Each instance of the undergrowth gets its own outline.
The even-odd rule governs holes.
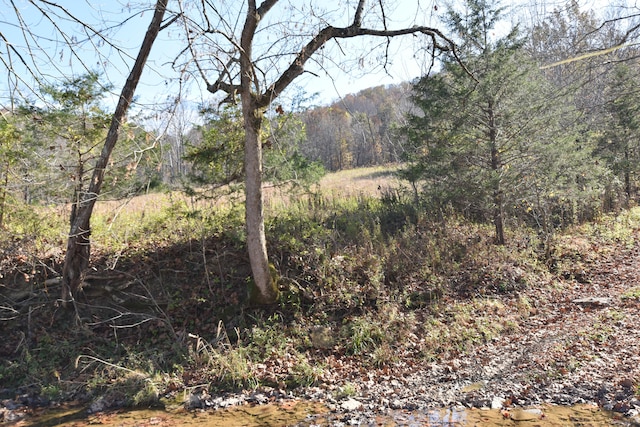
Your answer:
[[[350,196],[334,197],[320,193],[298,198],[267,211],[266,226],[269,252],[278,277],[282,300],[272,307],[250,308],[244,305],[249,277],[242,208],[216,203],[207,204],[176,198],[158,208],[100,212],[93,220],[94,254],[92,280],[87,279],[84,299],[80,298],[82,325],[73,324],[72,317],[58,306],[55,290],[45,283],[61,267],[62,253],[51,250],[64,239],[66,223],[49,219],[41,233],[32,224],[51,215],[35,210],[22,227],[11,227],[12,238],[2,247],[2,326],[7,340],[0,345],[0,383],[9,390],[28,385],[47,399],[94,398],[113,391],[121,404],[147,406],[157,403],[158,397],[203,386],[210,391],[249,389],[265,386],[292,388],[318,384],[332,375],[326,356],[354,358],[370,370],[392,366],[402,358],[429,361],[466,353],[472,346],[518,331],[518,318],[528,316],[532,303],[517,295],[520,290],[549,283],[551,274],[578,275],[581,263],[588,263],[600,241],[630,242],[640,221],[637,209],[557,236],[553,260],[545,259],[535,231],[512,226],[504,246],[493,245],[491,227],[452,216],[444,220],[430,217],[423,208],[399,197]],[[505,294],[513,302],[505,306]],[[346,382],[343,393],[351,393]]]

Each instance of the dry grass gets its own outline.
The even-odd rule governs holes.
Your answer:
[[[326,199],[333,200],[341,198],[346,198],[368,196],[379,197],[390,188],[399,188],[400,182],[395,173],[400,166],[394,165],[378,166],[346,170],[330,173],[324,176],[312,191],[320,194]],[[275,210],[288,206],[293,194],[286,188],[280,188],[267,185],[265,189],[265,204],[268,209]],[[302,197],[297,195],[296,199]]]
[[[322,193],[324,197],[333,198],[359,196],[380,196],[385,189],[398,187],[400,183],[393,173],[398,170],[399,166],[394,165],[390,166],[379,166],[339,171],[325,175],[314,189]],[[163,193],[152,193],[121,200],[100,201],[96,203],[95,214],[115,217],[121,212],[144,212],[148,213],[158,212],[174,203],[183,203],[194,209],[209,208],[216,205],[222,205],[230,202],[230,197],[224,197],[214,200],[201,200],[185,195],[181,190]],[[269,183],[264,183],[264,191],[265,205],[271,208],[287,206],[292,197],[290,189],[286,187],[276,187]],[[237,203],[242,201],[243,197],[239,196],[232,201]]]
[[[378,166],[373,167],[346,170],[333,173],[327,175],[321,180],[319,185],[322,191],[339,196],[372,195],[379,195],[381,190],[399,185],[399,181],[394,174],[400,166]]]

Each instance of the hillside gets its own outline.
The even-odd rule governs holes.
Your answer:
[[[75,311],[61,308],[58,301],[61,252],[51,250],[55,242],[42,236],[6,242],[2,249],[0,299],[2,332],[0,378],[4,421],[17,420],[37,407],[72,401],[99,411],[122,406],[148,406],[184,397],[186,407],[213,409],[233,402],[246,403],[259,394],[268,400],[287,396],[326,402],[361,423],[386,408],[411,410],[460,404],[470,407],[494,406],[507,409],[549,402],[560,404],[593,403],[621,414],[637,415],[640,374],[640,334],[636,321],[640,307],[639,208],[564,231],[556,240],[552,261],[542,259],[535,233],[525,228],[511,229],[506,246],[493,245],[490,227],[455,218],[429,219],[393,189],[396,182],[386,169],[367,169],[326,176],[317,194],[269,204],[267,224],[269,248],[282,295],[278,305],[260,309],[245,304],[249,269],[244,247],[241,210],[230,206],[198,204],[185,197],[148,195],[120,207],[103,205],[96,218],[95,255]],[[364,405],[361,411],[349,411],[340,405],[352,399]]]

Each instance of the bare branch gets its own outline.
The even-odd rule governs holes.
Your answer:
[[[7,57],[9,58],[9,62],[6,62],[2,56],[0,56],[3,64],[7,70],[19,79],[21,82],[26,83],[24,79],[17,73],[15,71],[13,64],[11,52],[15,54],[28,71],[31,76],[38,82],[39,80],[39,74],[33,71],[27,62],[22,56],[18,50],[8,41],[4,35],[0,31],[0,37],[7,47]]]
[[[268,106],[270,102],[281,94],[293,80],[303,73],[305,64],[313,54],[330,40],[334,39],[351,38],[359,36],[393,37],[405,35],[421,33],[431,37],[433,45],[439,50],[452,52],[458,61],[469,75],[472,75],[459,58],[456,51],[454,42],[449,39],[439,30],[431,27],[419,26],[395,30],[382,30],[362,28],[353,25],[351,26],[342,28],[330,26],[323,28],[307,45],[302,48],[288,68],[259,98],[258,103],[261,107]],[[439,43],[438,40],[442,40],[444,44]]]
[[[357,27],[361,27],[362,23],[362,16],[366,0],[359,0],[354,17],[354,18],[352,26]]]
[[[627,19],[638,18],[640,17],[640,13],[636,14],[633,14],[614,18],[603,21],[599,27],[588,33],[585,35],[587,36],[597,32],[603,29],[606,25],[610,24]],[[619,39],[617,44],[622,44],[626,43],[631,35],[640,28],[640,22],[627,30],[623,36]]]

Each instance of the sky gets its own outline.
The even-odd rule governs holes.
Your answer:
[[[50,83],[59,81],[62,75],[78,75],[89,70],[101,72],[115,89],[110,103],[116,103],[118,89],[122,87],[152,15],[152,10],[142,10],[137,4],[150,2],[54,0],[61,7],[48,7],[37,0],[0,0],[0,6],[4,11],[0,17],[1,36],[29,62],[33,61],[32,70],[49,78]],[[380,52],[354,64],[348,62],[355,49],[357,58],[382,41],[350,42],[328,43],[335,61],[345,63],[346,71],[341,70],[325,59],[321,68],[312,60],[307,65],[309,72],[300,77],[288,93],[290,98],[301,91],[311,94],[318,93],[315,102],[323,105],[345,95],[376,85],[398,83],[418,77],[425,68],[424,61],[412,57],[415,44],[411,38],[406,36],[401,40],[393,40],[389,46],[390,60],[383,69]],[[169,28],[161,33],[151,53],[144,76],[136,93],[141,104],[149,107],[171,100],[178,91],[175,76],[169,65],[184,46],[178,28]],[[438,24],[435,0],[423,0],[420,7],[413,1],[392,0],[387,11],[390,23],[396,28],[418,24],[434,26]],[[88,44],[79,26],[70,22],[67,12],[78,19],[91,24],[94,29],[111,28],[106,31],[108,42],[124,49],[120,52],[103,40]],[[196,104],[212,98],[202,86],[202,81],[196,83],[192,80],[185,82],[191,89],[184,97]],[[19,86],[38,86],[24,68],[15,52],[9,52],[15,68],[24,80]],[[303,2],[283,1],[268,13],[273,21],[279,20],[287,11],[287,5]],[[11,92],[7,90],[7,77],[0,80],[0,103],[6,106]],[[58,30],[73,35],[72,42],[84,42],[75,46],[75,57]],[[316,1],[319,5],[334,3],[336,10],[344,11],[347,1],[335,0],[331,2]],[[7,45],[0,40],[0,56],[8,63]],[[28,28],[37,38],[26,37],[23,28]],[[347,25],[352,17],[346,16],[338,25]],[[45,8],[47,17],[34,4]],[[125,26],[115,26],[126,19]],[[334,12],[329,6],[326,13]],[[169,7],[176,5],[170,0]],[[14,4],[19,14],[13,11]]]
[[[37,85],[21,63],[21,58],[30,65],[30,69],[50,83],[60,82],[63,75],[79,75],[89,70],[101,72],[104,79],[113,85],[113,92],[104,103],[114,105],[152,16],[153,1],[129,2],[114,0],[50,0],[61,7],[47,6],[39,0],[0,0],[0,58],[4,64],[0,76],[0,106],[8,106],[10,97],[17,92],[6,89],[17,82],[19,88]],[[310,61],[305,68],[309,71],[298,78],[282,99],[283,104],[300,92],[310,95],[316,93],[315,104],[327,104],[343,96],[374,86],[409,81],[423,74],[430,64],[422,54],[423,41],[410,35],[392,39],[388,47],[389,61],[382,67],[385,49],[384,40],[370,38],[329,43],[323,53],[327,58],[318,57],[318,61]],[[170,65],[184,47],[180,29],[174,25],[161,32],[151,54],[136,94],[138,111],[153,113],[157,107],[175,102],[181,84],[185,88],[181,100],[193,106],[216,99],[206,89],[198,76],[187,76],[180,82]],[[288,48],[277,37],[287,31],[304,41],[309,41],[309,25],[314,25],[311,19],[305,20],[305,15],[336,18],[338,25],[348,25],[350,16],[344,15],[344,10],[353,10],[354,0],[315,1],[316,9],[303,9],[301,5],[308,2],[282,0],[269,14],[264,26],[266,32],[257,34],[256,45],[265,51]],[[391,0],[386,11],[390,27],[395,28],[422,25],[444,28],[439,19],[444,13],[446,2],[442,0]],[[70,15],[91,25],[92,29],[104,31],[105,39],[87,38],[87,31],[72,22]],[[583,6],[597,11],[608,5],[607,1],[583,0]],[[503,0],[502,4],[508,6],[522,4],[523,0]],[[287,22],[287,29],[281,22],[284,16],[291,16],[298,21]],[[564,1],[544,1],[547,10]],[[15,76],[6,72],[9,66],[16,71]],[[175,10],[176,1],[170,0],[169,8]],[[504,28],[511,26],[508,17]],[[25,28],[37,36],[31,37]],[[216,80],[211,73],[207,78]],[[343,70],[333,63],[341,64]]]

